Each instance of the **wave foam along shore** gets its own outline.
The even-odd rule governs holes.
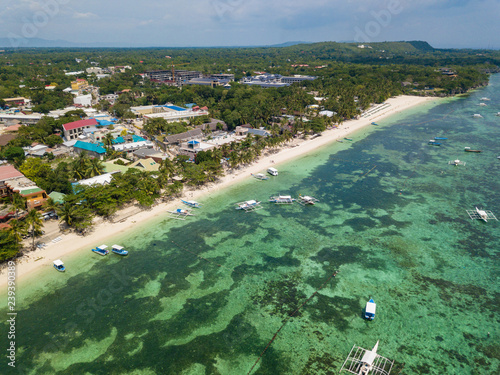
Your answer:
[[[375,120],[380,120],[422,104],[440,99],[431,97],[399,96],[389,99],[383,104],[369,110],[359,119],[346,121],[337,128],[327,130],[319,137],[307,140],[302,140],[293,147],[286,147],[279,152],[262,158],[250,165],[242,168],[233,174],[228,174],[221,178],[216,184],[189,192],[189,199],[197,200],[211,192],[225,188],[248,177],[250,173],[256,173],[267,168],[271,164],[276,165],[312,152],[320,147],[336,141],[371,124]],[[117,222],[104,222],[98,219],[92,234],[84,237],[71,233],[62,236],[60,241],[38,249],[16,260],[17,266],[17,279],[25,276],[42,267],[52,266],[52,261],[79,250],[84,249],[89,249],[97,243],[105,243],[107,239],[120,233],[132,230],[138,224],[165,214],[169,210],[175,209],[179,202],[175,201],[156,205],[150,210],[137,213]],[[7,285],[6,268],[0,270],[0,286]]]

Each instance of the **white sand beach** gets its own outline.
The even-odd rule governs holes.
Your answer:
[[[250,173],[257,173],[271,166],[275,166],[279,169],[279,164],[311,152],[322,146],[342,138],[374,122],[416,106],[441,99],[429,97],[399,96],[387,100],[384,105],[380,105],[373,109],[366,112],[360,119],[347,121],[337,128],[324,131],[320,137],[304,140],[293,140],[293,147],[286,146],[274,154],[262,157],[257,161],[251,164],[223,177],[216,183],[205,186],[200,189],[186,192],[183,199],[192,200],[200,200],[204,196],[216,190],[223,189],[239,181],[249,178]],[[73,233],[61,234],[56,242],[48,242],[46,247],[30,252],[16,260],[17,270],[17,278],[23,277],[42,267],[52,267],[53,261],[76,251],[87,251],[91,248],[106,242],[106,239],[131,229],[138,223],[144,222],[165,214],[167,210],[177,208],[179,200],[156,205],[150,210],[137,212],[129,210],[130,214],[120,211],[117,215],[124,218],[114,223],[98,219],[90,235],[82,236]],[[7,284],[6,267],[0,271],[0,286]]]

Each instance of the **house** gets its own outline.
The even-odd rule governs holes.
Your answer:
[[[33,209],[33,208],[37,209],[41,208],[44,203],[47,199],[48,195],[45,191],[37,186],[34,182],[27,178],[22,175],[22,177],[16,177],[5,181],[5,185],[8,191],[8,195],[12,195],[13,193],[17,193],[21,196],[26,199],[26,203],[28,210]]]
[[[80,120],[68,123],[63,125],[64,134],[64,138],[67,140],[77,139],[79,135],[83,135],[83,130],[99,124],[94,118],[90,119]]]
[[[11,179],[19,177],[23,177],[25,176],[14,167],[15,166],[9,165],[4,165],[0,166],[0,199],[9,195],[9,192],[7,187],[5,184],[5,182]]]
[[[154,144],[150,141],[139,141],[137,142],[128,143],[120,144],[116,144],[112,146],[115,151],[120,152],[129,152],[129,153],[133,152],[142,148],[148,148],[152,149]]]
[[[204,135],[201,128],[197,128],[186,132],[173,135],[172,135],[165,137],[165,143],[168,144],[178,144],[184,141],[200,138]]]
[[[151,158],[147,158],[145,159],[141,159],[137,161],[129,166],[130,167],[136,168],[145,171],[152,172],[156,172],[159,170],[160,164]]]
[[[13,134],[4,134],[0,135],[0,147],[6,146],[9,142],[17,137],[17,135]]]
[[[74,104],[86,107],[90,107],[92,104],[92,96],[91,94],[87,94],[87,95],[76,96],[73,100]]]
[[[80,91],[85,89],[89,87],[88,81],[84,79],[77,79],[76,81],[72,81],[71,84],[71,86],[72,90],[76,91]]]
[[[196,154],[202,151],[207,151],[216,147],[216,146],[217,145],[208,143],[195,140],[191,140],[189,141],[184,143],[180,145],[179,150],[179,154],[189,156],[190,160],[194,160],[196,156]]]
[[[22,106],[30,104],[31,100],[23,97],[16,97],[12,98],[4,98],[3,101],[9,106]]]
[[[133,152],[133,156],[139,159],[147,159],[151,158],[158,163],[162,161],[165,157],[163,154],[157,151],[152,148],[141,148]]]
[[[96,144],[81,141],[78,141],[74,144],[73,148],[75,153],[79,154],[83,152],[87,152],[89,156],[94,157],[96,157],[100,159],[106,154],[106,149]]]

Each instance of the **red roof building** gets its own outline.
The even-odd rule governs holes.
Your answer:
[[[0,166],[0,197],[4,197],[8,195],[8,188],[5,183],[8,180],[20,177],[24,177],[24,175],[13,167],[14,166],[8,165],[3,165],[5,166]]]
[[[68,123],[63,125],[64,133],[64,137],[68,140],[76,139],[79,135],[83,134],[83,129],[90,128],[90,127],[98,125],[98,122],[94,119],[84,119],[86,120],[81,120]]]

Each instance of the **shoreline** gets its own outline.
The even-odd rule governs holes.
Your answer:
[[[314,151],[318,148],[324,146],[366,127],[376,120],[380,120],[423,104],[442,100],[441,98],[431,97],[400,96],[388,99],[385,103],[372,108],[365,112],[366,116],[358,119],[346,121],[337,128],[325,130],[320,136],[310,138],[306,140],[294,140],[292,145],[285,146],[276,153],[267,155],[250,164],[222,177],[218,182],[203,186],[195,190],[184,190],[183,195],[180,199],[197,200],[212,192],[226,188],[249,177],[250,173],[258,173],[266,170],[271,165],[275,166]],[[84,249],[88,249],[106,242],[106,239],[113,237],[121,232],[132,229],[137,224],[141,224],[165,214],[167,210],[175,209],[179,204],[179,198],[169,202],[157,204],[149,210],[145,210],[125,216],[121,219],[113,222],[98,218],[91,233],[83,237],[74,233],[60,234],[59,242],[49,242],[46,247],[32,251],[14,260],[16,264],[16,276],[18,280],[45,266],[52,267],[52,261]],[[7,286],[7,267],[3,267],[0,271],[0,286]],[[122,216],[127,208],[117,212],[117,216]]]

